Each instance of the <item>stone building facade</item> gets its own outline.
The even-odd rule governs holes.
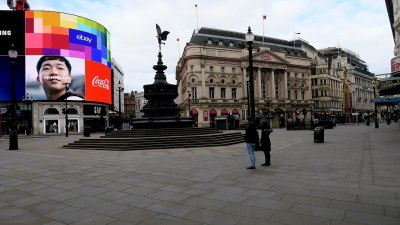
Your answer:
[[[176,79],[178,83],[179,101],[183,116],[188,116],[190,107],[190,114],[194,119],[199,127],[214,127],[216,120],[227,117],[234,121],[236,125],[245,123],[245,119],[248,115],[247,86],[248,72],[248,50],[245,46],[245,34],[236,32],[206,28],[202,28],[193,33],[190,41],[185,47],[176,69]],[[255,103],[257,120],[261,121],[265,120],[271,123],[273,127],[284,127],[287,122],[296,121],[311,120],[311,113],[310,109],[312,105],[311,84],[311,59],[299,46],[294,46],[294,42],[278,39],[256,36],[254,41],[253,64]]]

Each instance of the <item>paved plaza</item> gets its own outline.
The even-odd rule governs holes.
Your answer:
[[[325,143],[313,143],[313,130],[290,131],[275,129],[271,136],[273,150],[271,167],[262,167],[263,153],[257,152],[257,170],[245,170],[249,163],[245,143],[230,146],[142,151],[106,151],[61,149],[62,145],[84,137],[82,135],[26,137],[19,137],[19,150],[8,151],[9,139],[0,138],[0,224],[55,225],[69,224],[118,225],[132,224],[155,225],[361,225],[400,225],[400,125],[393,123],[389,125],[381,123],[379,129],[375,129],[373,122],[371,126],[346,124],[325,130]],[[90,138],[98,137],[102,134],[92,134]]]

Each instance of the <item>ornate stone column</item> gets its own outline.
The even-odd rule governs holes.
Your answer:
[[[275,99],[276,98],[275,93],[275,79],[274,70],[276,69],[271,69],[271,99]]]

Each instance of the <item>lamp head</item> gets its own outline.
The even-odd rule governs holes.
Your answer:
[[[254,40],[254,35],[251,31],[250,25],[248,28],[248,32],[246,33],[245,38],[247,42],[253,42]]]
[[[8,52],[9,58],[12,59],[16,59],[18,57],[18,53],[15,49],[14,44],[12,44],[10,50]]]

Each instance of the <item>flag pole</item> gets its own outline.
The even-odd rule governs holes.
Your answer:
[[[266,15],[263,15],[263,45],[265,45],[264,42],[264,36],[265,38],[264,29],[264,20],[266,19]]]
[[[197,32],[199,30],[198,23],[198,8],[197,10],[198,7],[196,2],[195,6],[196,8],[196,14],[197,28]]]
[[[178,61],[180,58],[180,48],[179,43],[180,39],[178,38],[177,39],[178,54]]]

